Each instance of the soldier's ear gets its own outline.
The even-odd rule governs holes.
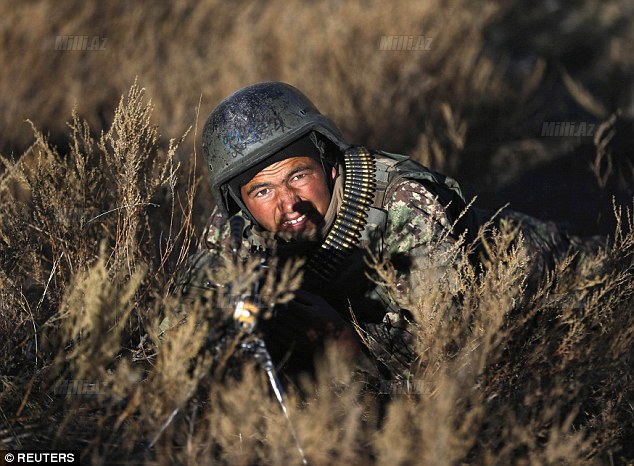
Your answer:
[[[332,167],[331,172],[331,179],[334,181],[337,175],[337,171],[336,167]]]

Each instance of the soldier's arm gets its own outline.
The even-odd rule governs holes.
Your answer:
[[[454,275],[455,255],[457,238],[452,230],[452,224],[446,209],[432,193],[422,184],[416,181],[404,180],[397,185],[387,200],[385,206],[388,213],[388,219],[384,241],[384,253],[396,270],[396,283],[397,289],[394,297],[400,307],[408,309],[411,305],[411,298],[415,299],[418,280],[439,280],[443,278],[457,279]]]
[[[217,283],[225,283],[228,279],[224,272],[224,260],[231,257],[229,224],[220,213],[216,207],[212,213],[203,232],[196,252],[189,257],[184,265],[178,272],[174,292],[180,292],[183,300],[190,303],[202,296]]]

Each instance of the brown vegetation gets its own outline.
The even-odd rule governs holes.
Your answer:
[[[328,351],[314,380],[305,380],[302,393],[288,393],[290,416],[311,464],[625,464],[633,459],[634,418],[632,384],[634,326],[633,301],[634,224],[626,208],[607,209],[593,195],[609,201],[615,191],[631,205],[631,144],[620,136],[629,131],[634,24],[627,1],[579,1],[572,7],[521,2],[429,1],[406,5],[279,2],[107,2],[4,2],[0,8],[2,174],[0,178],[0,442],[2,448],[78,447],[86,464],[299,464],[299,454],[282,413],[269,394],[262,372],[249,364],[239,379],[218,379],[207,339],[211,311],[201,303],[192,304],[187,319],[167,330],[160,325],[166,315],[179,321],[179,301],[168,293],[175,272],[189,252],[211,203],[201,173],[197,140],[204,116],[219,99],[248,83],[276,78],[298,86],[340,125],[350,140],[383,149],[411,153],[434,168],[446,171],[493,203],[506,187],[530,181],[529,175],[575,156],[582,170],[566,172],[584,182],[573,198],[586,209],[561,217],[588,232],[609,229],[611,237],[596,255],[563,259],[536,290],[525,288],[526,255],[512,230],[503,230],[489,243],[490,259],[477,270],[464,260],[456,270],[462,287],[456,291],[441,271],[429,270],[414,298],[419,362],[409,387],[390,385],[380,397],[358,382],[353,369]],[[620,109],[593,139],[539,138],[542,121],[585,120],[598,125]],[[422,35],[433,38],[431,51],[379,51],[383,34]],[[105,50],[55,51],[56,35],[106,36]],[[149,451],[147,447],[178,407],[177,413]],[[67,388],[64,381],[86,381],[96,385]],[[561,213],[574,205],[555,195]]]

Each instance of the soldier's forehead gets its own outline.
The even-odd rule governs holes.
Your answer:
[[[255,175],[247,184],[266,178],[274,178],[283,177],[288,173],[299,168],[319,168],[319,165],[314,158],[306,156],[298,156],[296,157],[292,157],[274,163],[264,168]]]

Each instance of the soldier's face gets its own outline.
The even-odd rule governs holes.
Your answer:
[[[330,203],[331,195],[329,191],[326,176],[319,162],[310,157],[292,157],[270,165],[261,171],[247,183],[241,187],[241,196],[246,206],[257,221],[264,229],[277,233],[283,233],[296,238],[310,237],[322,221]],[[334,179],[336,172],[333,167],[331,175]]]

